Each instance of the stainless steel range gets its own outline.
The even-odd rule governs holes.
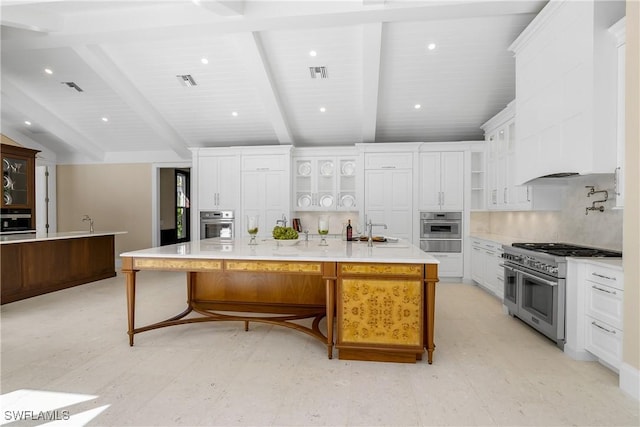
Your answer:
[[[510,246],[504,245],[504,305],[508,308],[509,314],[519,318],[554,341],[563,350],[565,341],[565,308],[567,257],[622,257],[620,252],[561,243],[515,243]]]

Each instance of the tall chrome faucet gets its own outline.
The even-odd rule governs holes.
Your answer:
[[[276,220],[276,225],[281,225],[282,227],[286,227],[287,225],[287,219],[285,215],[286,214],[283,214],[281,219],[280,220]]]
[[[88,221],[90,227],[89,232],[92,233],[94,232],[94,224],[93,220],[90,216],[85,214],[82,220],[84,222]]]
[[[371,219],[368,219],[370,220],[366,223],[368,236],[368,247],[373,247],[372,230],[373,226],[381,226],[385,228],[383,229],[387,229],[387,225],[383,223],[372,223]]]

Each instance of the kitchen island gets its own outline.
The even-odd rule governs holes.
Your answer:
[[[126,232],[93,232],[78,231],[74,232],[48,233],[24,233],[4,234],[0,236],[1,252],[1,303],[3,304],[115,276],[115,235]]]
[[[332,359],[335,318],[339,359],[411,362],[421,361],[425,348],[431,364],[434,347],[435,284],[438,280],[438,261],[415,246],[403,241],[396,243],[377,243],[371,248],[364,242],[348,242],[328,238],[328,246],[319,246],[319,240],[282,244],[271,239],[259,240],[257,245],[249,245],[246,237],[230,241],[211,239],[128,252],[121,254],[127,292],[129,345],[133,345],[135,334],[172,325],[211,321],[242,321],[247,331],[251,322],[262,322],[287,327],[310,335],[326,345],[328,357]],[[136,272],[141,270],[186,271],[187,305],[184,311],[163,321],[140,327],[135,326]],[[309,327],[300,319],[314,319]],[[326,321],[324,333],[320,327],[323,317]]]

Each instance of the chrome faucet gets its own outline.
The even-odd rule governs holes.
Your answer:
[[[372,223],[371,219],[369,219],[369,220],[366,224],[368,235],[368,247],[373,247],[372,230],[373,226],[381,226],[385,228],[383,229],[387,229],[387,225],[383,223]]]
[[[283,213],[282,218],[283,219],[277,220],[276,221],[276,225],[281,225],[282,227],[286,227],[287,225],[287,219],[285,215]]]
[[[90,227],[89,232],[92,233],[94,232],[94,223],[90,216],[85,214],[82,220],[84,222],[88,221]]]

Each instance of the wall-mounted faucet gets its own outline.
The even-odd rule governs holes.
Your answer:
[[[599,200],[593,201],[591,207],[585,207],[585,215],[588,215],[589,211],[595,211],[604,212],[605,209],[603,205],[597,206],[596,207],[596,203],[605,203],[608,199],[608,191],[604,190],[600,190],[596,191],[594,186],[584,186],[590,191],[587,193],[587,197],[591,197],[592,195],[600,193],[604,193],[603,199]]]
[[[89,223],[89,228],[90,226],[89,232],[92,233],[94,232],[94,224],[93,220],[90,216],[85,214],[82,220],[84,222],[88,221]]]

